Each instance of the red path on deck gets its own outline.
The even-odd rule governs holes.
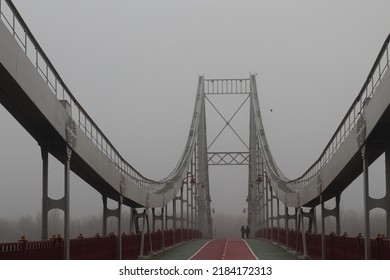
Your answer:
[[[209,242],[194,255],[191,259],[194,260],[252,260],[257,259],[244,240],[238,239],[217,239]]]

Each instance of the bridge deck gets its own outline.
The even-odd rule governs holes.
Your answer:
[[[299,259],[297,256],[283,249],[282,248],[267,241],[259,239],[252,239],[246,240],[246,245],[243,240],[237,239],[218,239],[214,240],[194,240],[168,249],[148,258],[152,260],[177,260],[196,259],[219,260],[223,259],[238,260],[256,259],[279,260],[293,260]],[[225,250],[225,256],[222,255]]]
[[[216,239],[210,241],[203,247],[193,256],[190,258],[193,260],[211,260],[209,259],[218,260],[222,260],[226,259],[235,260],[252,260],[257,259],[245,241],[241,239]]]

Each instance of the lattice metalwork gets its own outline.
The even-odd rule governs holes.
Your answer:
[[[249,163],[249,152],[208,152],[208,164],[211,165],[248,165]]]

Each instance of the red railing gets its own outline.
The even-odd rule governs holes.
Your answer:
[[[59,260],[63,259],[63,239],[59,237],[44,241],[29,241],[23,238],[17,242],[0,243],[0,260]],[[94,237],[85,238],[81,235],[76,239],[70,240],[70,259],[75,260],[106,260],[118,258],[118,237],[112,234],[108,236],[101,236],[97,235]],[[161,231],[154,232],[150,234],[152,246],[152,250],[155,252],[182,242],[184,240],[189,240],[202,237],[201,233],[195,230],[183,229],[183,239],[181,229],[177,229],[174,234],[174,230],[168,230],[164,232],[164,245]],[[122,259],[136,259],[139,257],[141,248],[141,234],[131,235],[122,234]],[[151,251],[150,244],[149,233],[146,233],[144,243],[144,257]]]
[[[333,234],[327,235],[325,237],[325,258],[329,260],[360,260],[365,258],[365,249],[364,245],[365,239],[361,234],[355,237],[348,236],[346,233],[341,236]],[[371,259],[376,260],[390,260],[390,240],[382,236],[378,236],[377,238],[370,240],[371,244]],[[321,234],[306,233],[305,238],[306,238],[307,254],[314,259],[322,259],[322,247]],[[297,234],[296,230],[288,230],[288,249],[296,250],[300,253],[304,252],[303,251],[302,233]],[[273,233],[272,241],[278,240],[275,236],[277,236],[278,229],[274,228],[272,229],[264,229],[260,230],[256,233],[256,237],[271,240],[271,230]],[[279,240],[278,244],[286,246],[286,230],[282,227],[279,231]]]

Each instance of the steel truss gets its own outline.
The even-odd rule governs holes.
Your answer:
[[[207,153],[208,157],[208,164],[211,165],[248,165],[249,163],[249,152],[209,152]]]

